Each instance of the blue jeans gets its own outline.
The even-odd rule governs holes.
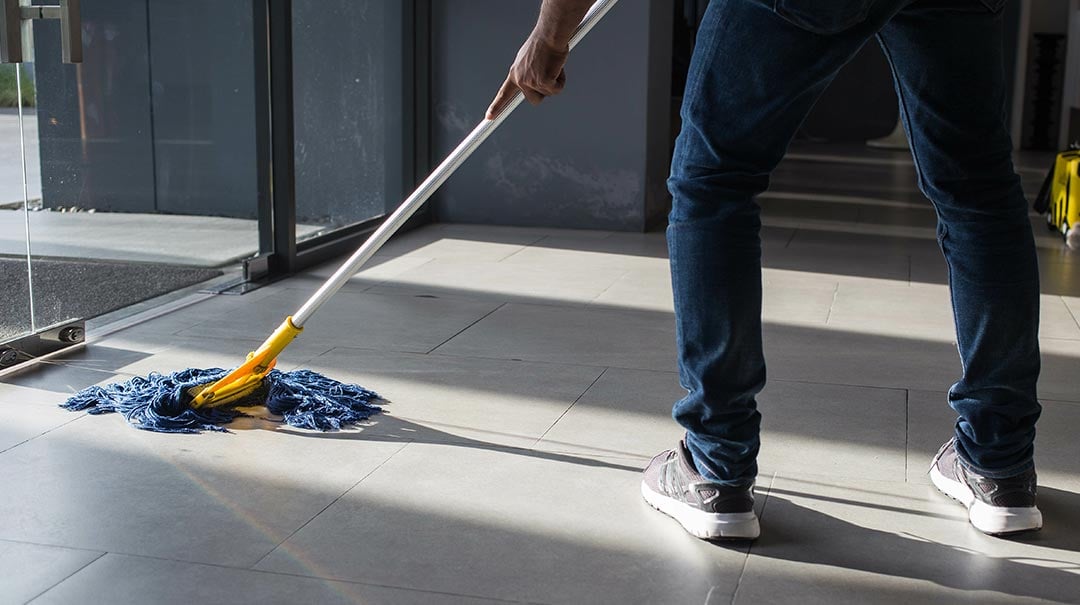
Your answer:
[[[756,477],[760,419],[755,399],[767,380],[762,348],[760,210],[755,201],[813,103],[840,68],[875,36],[891,66],[921,191],[932,201],[938,216],[938,242],[947,262],[963,375],[949,391],[949,401],[959,417],[956,427],[959,458],[977,472],[990,477],[1008,477],[1032,466],[1035,425],[1041,409],[1035,393],[1040,364],[1038,339],[1039,295],[1037,259],[1025,198],[1011,162],[1012,143],[1005,127],[1001,0],[849,0],[816,4],[805,0],[712,0],[699,33],[681,112],[683,124],[676,146],[669,185],[674,200],[668,230],[681,382],[689,394],[674,405],[673,416],[686,430],[688,447],[700,472],[708,479],[729,484],[745,483]]]

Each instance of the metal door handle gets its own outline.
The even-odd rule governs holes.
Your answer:
[[[83,57],[81,26],[80,0],[59,0],[59,5],[44,5],[24,6],[20,5],[20,0],[0,0],[0,63],[23,63],[23,22],[35,20],[59,20],[61,29],[62,60],[66,63],[82,63]]]

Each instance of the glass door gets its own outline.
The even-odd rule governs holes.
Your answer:
[[[3,286],[0,290],[0,342],[16,339],[32,333],[34,325],[31,291],[31,276],[28,251],[28,201],[40,198],[40,172],[32,146],[23,142],[35,140],[36,136],[33,110],[34,103],[33,82],[27,71],[16,65],[0,65],[0,282]],[[0,369],[15,363],[15,353],[10,349],[0,347]]]
[[[0,108],[0,191],[4,290],[9,290],[0,342],[29,333],[42,333],[127,308],[136,303],[237,272],[241,261],[260,254],[260,201],[267,193],[259,162],[260,130],[257,85],[256,3],[249,0],[133,0],[67,0],[61,5],[78,11],[63,21],[60,8],[30,6],[29,0],[0,0],[5,25],[3,74],[17,74],[24,105],[21,123],[16,108]]]

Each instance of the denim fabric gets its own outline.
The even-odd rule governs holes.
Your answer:
[[[947,261],[963,374],[950,390],[949,401],[959,417],[955,428],[961,460],[984,477],[1007,477],[1032,466],[1035,424],[1040,412],[1035,389],[1040,366],[1038,343],[1039,295],[1037,262],[1026,202],[1011,162],[1012,145],[1006,127],[1000,0],[837,0],[831,4],[794,0],[712,0],[700,29],[681,111],[683,126],[676,144],[669,187],[674,199],[668,229],[681,383],[688,395],[674,405],[673,416],[687,431],[686,443],[702,476],[726,484],[746,483],[755,477],[761,419],[755,399],[767,380],[761,332],[761,259],[759,207],[755,201],[813,103],[843,65],[866,43],[876,37],[892,67],[905,127],[912,145],[919,186],[937,210],[940,246]]]

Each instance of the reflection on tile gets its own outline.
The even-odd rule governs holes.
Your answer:
[[[23,603],[29,601],[65,579],[105,553],[99,552],[0,540],[0,568],[3,572],[0,576],[0,601],[7,603]]]
[[[690,537],[668,518],[653,511],[639,496],[639,467],[607,463],[593,466],[444,445],[411,444],[314,520],[258,565],[258,569],[295,573],[309,566],[330,578],[377,582],[443,592],[477,594],[496,598],[556,603],[703,602],[710,592],[731,597],[744,557],[745,545],[719,547]]]
[[[315,603],[326,604],[428,604],[436,601],[453,605],[478,605],[494,601],[446,594],[436,594],[391,587],[341,582],[239,569],[114,554],[108,554],[35,600],[36,604],[58,604],[107,603],[115,605],[133,605],[145,603],[187,605],[193,603],[249,603],[272,604]]]
[[[879,481],[810,480],[780,475],[774,479],[764,511],[762,537],[753,545],[735,603],[905,603],[924,602],[1015,603],[1043,599],[1055,602],[1072,602],[1080,591],[1080,540],[1069,529],[1080,521],[1080,497],[1075,493],[1049,489],[1045,499],[1053,511],[1061,513],[1056,526],[1047,525],[1041,533],[1008,541],[986,536],[969,526],[964,509],[929,486]]]

